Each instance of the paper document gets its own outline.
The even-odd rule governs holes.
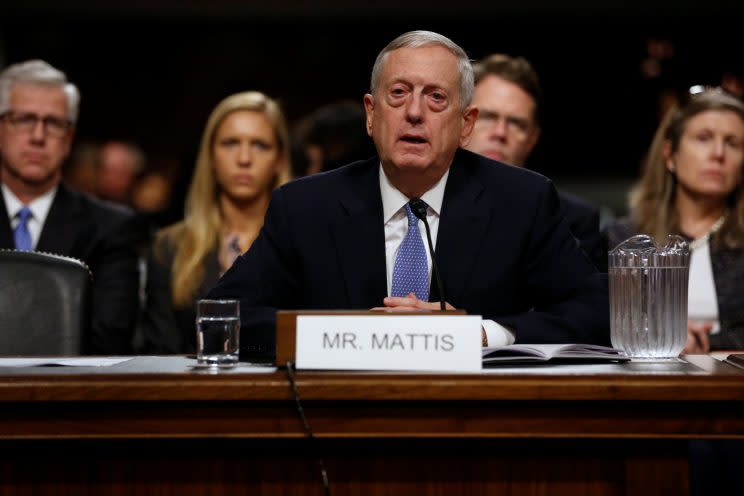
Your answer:
[[[0,367],[27,367],[50,366],[73,366],[96,367],[106,367],[118,364],[132,359],[132,357],[49,357],[47,358],[0,358]]]
[[[614,348],[587,344],[521,344],[497,347],[487,347],[482,349],[483,365],[491,365],[502,363],[529,363],[555,361],[561,360],[580,361],[626,361],[630,358],[622,351]]]

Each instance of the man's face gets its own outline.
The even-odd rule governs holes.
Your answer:
[[[535,120],[535,101],[531,96],[516,84],[494,75],[488,75],[477,84],[474,92],[473,105],[479,109],[478,117],[467,149],[490,158],[518,166],[522,166],[533,149],[539,137],[540,129]]]
[[[375,95],[365,95],[364,99],[366,114],[367,131],[374,141],[384,169],[389,177],[403,177],[410,175],[426,176],[436,182],[450,166],[456,150],[470,135],[477,112],[474,108],[461,109],[459,74],[456,57],[446,48],[437,45],[418,48],[400,48],[389,53],[381,73]]]
[[[17,185],[28,190],[45,191],[60,181],[62,163],[69,153],[73,134],[72,127],[65,128],[62,133],[54,133],[51,129],[52,125],[43,123],[45,119],[52,119],[62,123],[67,121],[67,98],[62,88],[49,86],[28,84],[16,84],[11,87],[10,94],[8,115],[0,121],[0,158],[2,162],[0,173],[3,182],[12,188]],[[33,121],[35,115],[36,123],[30,127],[21,121]]]

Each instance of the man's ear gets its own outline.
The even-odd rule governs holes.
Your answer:
[[[460,141],[460,146],[463,147],[469,143],[472,132],[478,115],[478,108],[472,105],[467,107],[462,114],[463,124]]]
[[[369,94],[365,94],[363,99],[366,117],[366,128],[367,132],[370,137],[372,136],[372,125],[374,113],[374,99],[373,95]]]

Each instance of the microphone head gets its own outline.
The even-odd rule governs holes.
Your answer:
[[[428,206],[424,201],[419,198],[412,198],[409,203],[411,210],[417,218],[423,221],[426,221],[426,214]]]

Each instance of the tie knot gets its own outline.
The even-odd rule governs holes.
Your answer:
[[[405,209],[408,220],[409,227],[413,225],[417,225],[418,218],[413,210],[414,208],[424,211],[424,216],[428,206],[424,201],[419,199],[415,199],[405,204]]]
[[[32,217],[32,213],[28,206],[24,206],[18,211],[17,215],[21,223],[26,223],[28,219]]]
[[[406,203],[404,207],[408,221],[409,228],[413,225],[417,225],[418,220],[414,213],[413,212],[409,203]]]

